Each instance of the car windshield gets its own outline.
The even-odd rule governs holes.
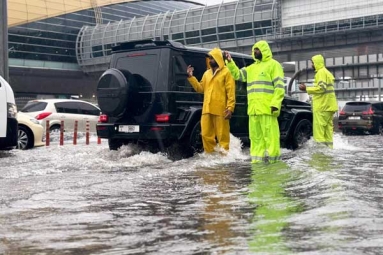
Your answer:
[[[343,110],[346,112],[360,112],[367,111],[371,106],[371,104],[370,103],[362,102],[353,102],[351,103],[346,103],[346,104]]]
[[[46,107],[47,103],[45,102],[33,101],[29,101],[21,110],[21,112],[32,112],[43,111]]]

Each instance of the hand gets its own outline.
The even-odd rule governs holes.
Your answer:
[[[299,90],[304,91],[306,91],[306,85],[304,84],[300,84],[299,86]]]
[[[271,113],[272,115],[274,111],[278,111],[278,108],[276,107],[271,106]]]
[[[230,53],[228,51],[224,51],[224,54],[228,62],[231,62],[232,59]]]
[[[228,109],[227,108],[224,112],[225,116],[224,118],[226,119],[230,119],[232,116],[232,111]]]
[[[193,75],[194,68],[190,65],[187,67],[187,73],[189,77],[192,77]]]

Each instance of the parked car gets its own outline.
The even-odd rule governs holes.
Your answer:
[[[206,55],[210,50],[201,48],[187,47],[180,43],[169,41],[160,41],[144,40],[124,43],[114,46],[109,69],[103,73],[99,80],[97,90],[97,100],[103,114],[100,118],[100,122],[97,126],[97,136],[108,139],[110,150],[117,150],[122,144],[137,143],[151,144],[162,150],[176,143],[182,148],[189,148],[189,151],[201,150],[202,146],[200,122],[203,99],[203,95],[195,92],[187,80],[186,67],[191,64],[194,68],[194,75],[200,80],[207,67]],[[279,119],[282,146],[295,149],[311,136],[312,130],[312,118],[311,105],[286,96],[283,102],[282,109]],[[248,136],[247,95],[246,83],[236,82],[236,106],[235,111],[230,121],[231,133],[242,140],[245,145],[249,143]],[[231,53],[232,57],[240,68],[254,62],[251,56],[237,53]]]
[[[46,120],[49,120],[49,129],[51,132],[60,130],[62,119],[64,122],[64,130],[69,131],[74,130],[74,124],[77,119],[78,123],[78,132],[85,132],[86,121],[89,121],[90,129],[91,133],[96,131],[96,126],[100,113],[100,109],[93,104],[82,100],[66,99],[39,99],[29,101],[21,110],[21,112],[25,113],[32,117],[37,118],[45,129],[46,124]]]
[[[338,126],[342,133],[346,135],[356,133],[360,133],[379,134],[383,135],[383,102],[376,102],[359,101],[355,102],[347,102],[339,114]]]
[[[18,127],[18,141],[17,148],[23,150],[30,149],[34,147],[43,146],[44,146],[43,139],[44,129],[40,122],[34,118],[24,113],[20,112],[19,111],[17,115]]]
[[[17,145],[17,132],[18,128],[17,119],[17,107],[15,101],[13,90],[6,80],[0,75],[0,150],[9,150],[15,148]]]

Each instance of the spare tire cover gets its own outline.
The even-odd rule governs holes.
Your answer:
[[[98,104],[102,112],[110,116],[121,116],[125,112],[128,101],[129,79],[130,73],[126,71],[123,72],[117,69],[111,68],[113,69],[109,69],[102,74],[98,82],[97,90],[97,94]]]

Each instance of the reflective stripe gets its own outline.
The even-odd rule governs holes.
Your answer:
[[[326,86],[332,86],[335,85],[330,83],[328,84],[326,83],[322,81],[321,81],[318,83],[319,87],[322,83],[323,84]]]
[[[284,89],[284,85],[276,85],[275,88],[280,88]]]
[[[248,95],[252,93],[259,93],[257,92],[265,93],[274,94],[274,90],[270,89],[260,88],[256,88],[258,89],[252,88],[254,89],[247,90],[247,93]]]
[[[323,144],[329,146],[329,145],[333,146],[333,142],[319,142],[317,143]]]
[[[247,79],[247,73],[246,68],[242,68],[241,71],[244,77]]]
[[[276,78],[271,82],[276,83],[278,81],[282,81],[284,84],[284,82],[283,78],[279,77]]]
[[[272,86],[273,84],[272,82],[266,81],[254,81],[249,83],[248,82],[247,86],[258,85],[268,85]]]
[[[280,160],[281,158],[280,156],[272,157],[265,157],[251,156],[252,162],[253,160],[256,161],[266,161],[267,158],[269,161],[273,161]]]

